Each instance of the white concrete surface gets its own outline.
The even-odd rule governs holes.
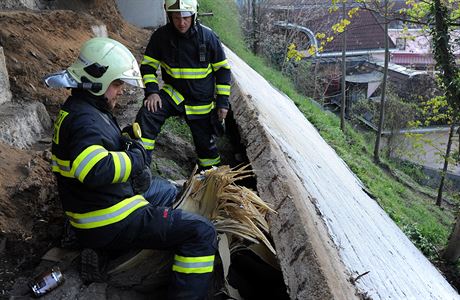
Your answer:
[[[0,47],[0,104],[11,101],[12,95],[10,90],[10,86],[8,72],[6,67],[6,63],[4,55],[3,47]]]
[[[245,122],[262,125],[263,133],[276,143],[282,152],[273,164],[286,161],[287,170],[280,170],[274,181],[286,173],[293,173],[297,175],[284,178],[292,181],[285,184],[299,185],[305,189],[296,194],[286,194],[284,201],[277,207],[282,207],[287,202],[298,210],[305,209],[323,220],[314,227],[308,227],[306,236],[314,236],[316,227],[326,226],[328,233],[321,238],[333,244],[349,275],[355,278],[360,274],[370,272],[360,278],[355,284],[359,294],[367,296],[366,299],[437,299],[441,300],[460,299],[459,295],[439,272],[411,242],[374,200],[364,192],[362,184],[338,155],[323,139],[312,125],[301,113],[291,100],[271,86],[268,82],[232,52],[226,50],[235,80],[243,95],[251,101],[256,111],[254,115],[256,119]],[[275,151],[273,146],[268,145],[261,148],[260,153],[248,153],[248,157],[257,159],[265,151]],[[273,170],[263,170],[264,166],[260,163],[255,171],[258,178],[264,176],[264,172],[273,172]],[[258,186],[261,190],[278,189],[273,185],[268,187]],[[316,258],[327,255],[314,249]],[[279,252],[280,261],[284,259],[284,253]],[[249,135],[247,142],[250,148],[252,141]],[[253,131],[257,129],[257,125],[253,125]],[[306,222],[300,218],[296,222]],[[273,165],[267,161],[267,167]],[[295,299],[296,295],[291,295],[291,299]],[[310,196],[304,198],[305,193]]]
[[[22,149],[26,149],[41,139],[42,136],[50,132],[52,123],[44,105],[42,103],[38,102],[20,104],[11,102],[0,105],[0,141],[15,147]]]
[[[139,27],[158,27],[166,23],[166,19],[163,7],[163,1],[159,0],[116,0],[117,5],[120,12],[123,17],[130,23]]]

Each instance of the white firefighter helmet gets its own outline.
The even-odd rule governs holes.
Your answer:
[[[114,80],[121,80],[133,86],[140,87],[144,87],[143,82],[138,63],[132,53],[122,44],[110,38],[97,37],[91,39],[84,43],[80,50],[80,54],[78,58],[67,70],[71,77],[80,84],[79,87],[86,85],[91,93],[98,96],[103,95]]]
[[[165,9],[167,13],[171,13],[176,12],[180,13],[182,17],[187,17],[195,15],[197,12],[197,0],[165,0]]]

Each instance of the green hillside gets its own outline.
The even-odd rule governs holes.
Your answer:
[[[424,190],[405,175],[395,176],[403,173],[398,171],[394,163],[387,161],[385,169],[373,162],[373,137],[369,138],[348,126],[345,135],[340,129],[340,120],[333,114],[323,111],[315,105],[306,97],[296,92],[293,84],[277,70],[270,67],[263,59],[252,54],[245,46],[241,32],[238,12],[235,2],[230,0],[200,0],[200,12],[213,12],[214,17],[201,17],[202,22],[216,31],[219,35],[222,41],[272,84],[291,98],[306,117],[318,130],[322,136],[336,151],[367,187],[372,195],[376,200],[417,246],[432,260],[437,260],[439,252],[445,247],[455,219],[455,208],[447,209],[441,209],[434,205],[435,199],[420,192]],[[411,182],[410,187],[406,182]]]

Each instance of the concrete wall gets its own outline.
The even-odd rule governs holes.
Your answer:
[[[166,23],[165,13],[163,7],[163,1],[159,0],[138,0],[134,1],[130,0],[116,0],[119,10],[125,20],[139,27],[158,27]]]
[[[12,93],[11,95],[10,87],[9,78],[4,55],[3,49],[4,48],[0,47],[0,104],[11,101]]]
[[[0,10],[5,9],[35,9],[33,10],[39,9],[42,5],[42,1],[38,0],[1,0],[0,3]]]

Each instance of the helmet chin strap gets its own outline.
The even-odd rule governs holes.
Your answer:
[[[102,90],[102,83],[94,83],[90,81],[85,77],[82,77],[81,79],[82,83],[78,83],[78,84],[77,88],[85,90],[88,90],[96,93]]]

